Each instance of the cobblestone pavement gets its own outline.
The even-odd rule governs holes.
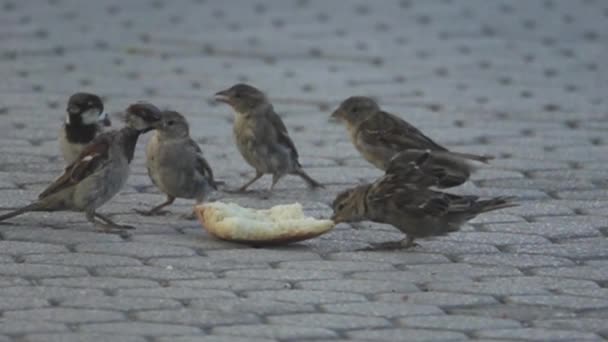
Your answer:
[[[140,142],[128,187],[102,209],[118,220],[138,227],[130,239],[95,232],[80,213],[29,214],[0,224],[0,341],[149,341],[329,341],[548,340],[601,340],[608,336],[608,264],[607,89],[608,4],[604,1],[484,1],[354,1],[262,0],[250,1],[180,0],[92,1],[70,0],[26,1],[0,0],[0,208],[7,210],[28,203],[62,168],[55,136],[64,114],[66,98],[77,90],[103,94],[109,111],[116,111],[139,99],[183,112],[193,125],[193,133],[220,179],[235,187],[252,174],[232,143],[231,110],[210,100],[213,93],[239,81],[251,82],[267,92],[283,117],[300,152],[306,171],[328,185],[326,190],[311,192],[295,177],[282,180],[270,200],[260,200],[256,194],[237,196],[219,192],[213,197],[256,207],[299,201],[315,216],[330,215],[328,204],[337,192],[358,182],[371,180],[381,174],[360,158],[348,140],[344,127],[327,123],[330,111],[349,94],[375,95],[388,110],[399,113],[440,142],[460,151],[494,154],[498,158],[458,191],[482,195],[517,195],[522,206],[478,217],[457,234],[426,241],[412,251],[356,252],[369,243],[401,238],[400,232],[386,226],[365,223],[358,230],[343,224],[322,237],[285,247],[255,249],[212,239],[196,222],[179,219],[192,203],[179,200],[168,217],[148,218],[135,215],[132,208],[145,208],[164,200],[147,179]],[[267,188],[268,178],[253,188]]]

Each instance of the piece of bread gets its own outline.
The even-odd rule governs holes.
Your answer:
[[[245,208],[233,203],[212,202],[199,205],[195,208],[196,213],[204,228],[211,234],[221,239],[232,241],[257,245],[284,244],[309,239],[325,233],[335,226],[334,222],[330,220],[321,220],[305,216],[299,203],[275,206],[269,209],[259,210]]]

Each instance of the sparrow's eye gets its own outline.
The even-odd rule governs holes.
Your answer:
[[[345,207],[345,204],[344,203],[340,203],[337,207],[338,211],[342,211]]]
[[[351,110],[351,112],[355,113],[358,112],[358,108],[357,107],[353,107]]]
[[[171,126],[175,124],[175,121],[173,120],[169,120],[167,123],[168,126]]]
[[[241,94],[239,93],[235,93],[234,96],[236,98],[241,98]]]

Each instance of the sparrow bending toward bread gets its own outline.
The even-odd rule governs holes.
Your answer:
[[[69,98],[66,110],[67,111],[65,121],[59,133],[59,142],[62,155],[66,165],[72,164],[78,157],[87,144],[88,144],[107,127],[111,126],[111,123],[106,112],[104,112],[104,106],[100,97],[95,94],[80,92],[74,94]]]
[[[368,97],[360,96],[346,98],[330,116],[344,123],[349,133],[351,140],[355,147],[366,160],[378,168],[389,173],[394,173],[403,168],[407,168],[409,163],[415,160],[424,153],[430,152],[429,167],[445,169],[446,174],[438,183],[438,188],[446,188],[464,184],[476,167],[470,161],[486,163],[494,157],[490,157],[450,151],[432,140],[415,127],[397,116],[383,111],[376,101]]]
[[[147,145],[146,152],[148,174],[154,185],[167,196],[166,201],[146,211],[136,210],[139,214],[146,215],[163,214],[162,209],[171,204],[178,198],[195,199],[197,205],[204,202],[210,192],[217,189],[212,170],[198,145],[189,135],[189,125],[185,117],[174,111],[162,111],[161,116],[161,121]],[[186,217],[191,219],[195,217],[194,213]]]
[[[271,192],[282,177],[288,174],[296,175],[303,179],[310,188],[318,188],[324,186],[310,177],[303,169],[298,160],[299,156],[295,145],[289,136],[285,125],[264,93],[252,86],[245,84],[236,84],[230,88],[219,92],[215,94],[215,100],[229,104],[232,107],[236,115],[233,128],[234,135],[237,147],[246,162],[256,170],[255,176],[249,181],[240,187],[239,191],[244,191],[252,184],[265,174],[272,174]]]
[[[331,205],[334,211],[332,218],[336,224],[342,222],[357,222],[366,220],[391,225],[407,235],[403,240],[375,245],[374,248],[409,248],[415,246],[414,239],[445,235],[451,232],[458,231],[463,224],[480,214],[491,211],[516,206],[512,197],[497,197],[483,200],[475,196],[461,196],[432,190],[427,187],[432,185],[439,180],[423,170],[424,164],[430,160],[427,154],[410,163],[402,172],[395,174],[387,174],[370,184],[364,184],[339,193]]]
[[[143,103],[130,105],[126,111],[126,125],[123,129],[107,132],[99,135],[83,149],[76,161],[66,167],[64,173],[53,182],[39,195],[38,200],[24,207],[0,216],[1,221],[32,211],[80,211],[85,213],[87,220],[105,232],[112,232],[116,230],[129,229],[134,227],[117,224],[107,217],[96,210],[116,195],[126,183],[130,170],[129,165],[133,158],[136,144],[140,135],[156,127],[160,122],[160,111],[154,105]]]

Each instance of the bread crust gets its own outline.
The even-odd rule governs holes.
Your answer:
[[[275,245],[286,244],[309,239],[323,234],[332,229],[335,224],[330,220],[320,220],[304,216],[300,203],[276,206],[269,209],[259,210],[244,208],[232,203],[212,202],[199,205],[194,209],[204,228],[212,235],[220,239],[253,245]]]

